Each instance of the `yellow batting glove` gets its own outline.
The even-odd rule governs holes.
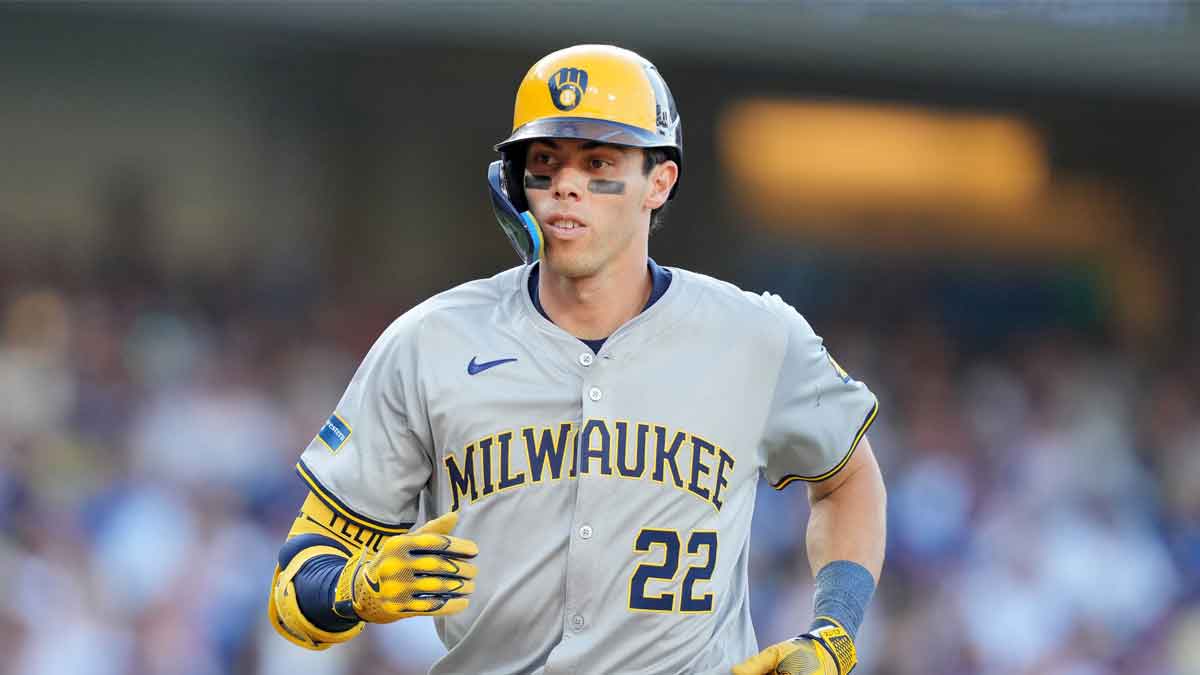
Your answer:
[[[830,625],[826,625],[792,639],[771,646],[733,668],[733,675],[848,675],[858,662],[853,640],[839,623],[821,616],[822,621],[828,621]]]
[[[477,568],[466,560],[474,558],[478,553],[478,546],[472,541],[450,535],[457,522],[458,512],[451,512],[433,520],[413,532],[389,537],[380,545],[379,553],[372,555],[368,546],[347,563],[336,585],[334,612],[349,619],[357,618],[371,623],[387,623],[412,616],[438,616],[458,613],[469,605],[468,596],[474,591]]]

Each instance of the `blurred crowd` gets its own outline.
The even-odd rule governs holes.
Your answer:
[[[28,675],[140,675],[420,673],[443,651],[429,623],[420,619],[373,627],[355,642],[315,655],[278,639],[265,620],[267,591],[277,549],[305,492],[291,465],[330,412],[371,341],[406,304],[351,300],[289,285],[169,284],[136,275],[102,275],[88,280],[7,278],[0,273],[0,573],[8,590],[0,599],[0,669]],[[1200,669],[1200,378],[1186,367],[1148,369],[1130,355],[1060,331],[1013,339],[1007,349],[968,354],[933,321],[898,327],[815,323],[842,364],[879,394],[882,412],[870,435],[889,488],[889,546],[884,578],[860,635],[861,675],[1197,675]],[[761,484],[752,543],[751,605],[762,645],[806,629],[811,613],[811,582],[803,545],[806,493],[801,485],[778,493]]]

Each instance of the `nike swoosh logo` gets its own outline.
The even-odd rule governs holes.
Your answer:
[[[519,360],[514,358],[506,358],[480,363],[476,363],[476,357],[473,357],[467,367],[467,373],[472,376],[484,371],[490,368],[507,363]]]
[[[369,575],[363,574],[364,578],[367,584],[375,593],[379,593],[380,589],[380,584],[377,580],[373,582]]]

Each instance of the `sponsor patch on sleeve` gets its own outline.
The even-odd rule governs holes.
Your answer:
[[[327,446],[333,452],[337,452],[351,435],[352,431],[348,424],[335,412],[331,416],[317,435]]]

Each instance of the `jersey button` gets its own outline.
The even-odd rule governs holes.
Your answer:
[[[577,631],[582,630],[585,625],[585,618],[581,615],[577,614],[571,617],[571,626]]]
[[[581,538],[586,540],[591,538],[593,534],[593,528],[588,525],[582,525],[579,530],[579,534]]]
[[[594,361],[594,355],[590,352],[585,352],[580,354],[579,358],[579,362],[582,366],[587,367],[591,365]]]
[[[597,387],[593,387],[589,390],[588,395],[590,400],[595,402],[601,400],[603,395],[601,390]]]

